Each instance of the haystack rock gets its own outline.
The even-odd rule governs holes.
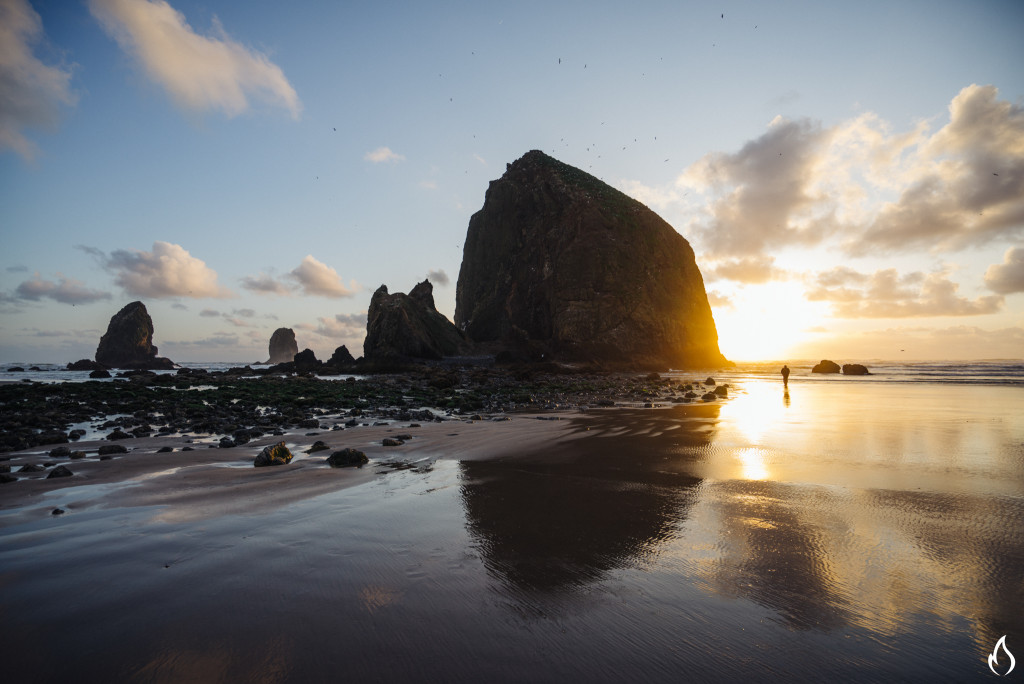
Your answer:
[[[270,357],[267,363],[271,364],[284,363],[293,361],[294,357],[298,352],[298,347],[293,329],[285,328],[278,328],[272,335],[269,342],[269,353]]]
[[[101,337],[96,353],[96,362],[108,368],[137,369],[173,369],[174,365],[172,361],[166,358],[157,356],[158,349],[152,342],[154,328],[152,320],[142,302],[136,301],[127,305],[111,318],[106,333]]]
[[[589,360],[628,366],[712,367],[730,364],[719,351],[717,331],[694,253],[686,239],[646,206],[582,171],[534,150],[508,166],[505,174],[488,187],[483,208],[470,218],[457,288],[455,324],[470,340],[568,360]]]
[[[364,355],[366,359],[378,360],[399,358],[432,359],[458,355],[467,351],[468,346],[462,334],[447,318],[436,310],[432,293],[433,287],[427,279],[413,287],[409,294],[399,293],[390,294],[384,284],[372,296],[368,311],[367,326],[367,335],[364,342]]]

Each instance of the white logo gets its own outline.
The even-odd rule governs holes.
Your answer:
[[[1014,657],[1005,644],[1006,638],[1006,634],[997,641],[992,653],[988,657],[988,664],[993,673],[999,676],[1003,676],[993,667],[998,664],[999,653],[1000,647],[1009,659],[1009,667],[1003,675],[1009,675],[1015,667],[1015,661]]]

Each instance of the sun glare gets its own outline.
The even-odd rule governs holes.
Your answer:
[[[789,356],[789,350],[808,339],[807,328],[820,322],[825,315],[824,308],[819,304],[806,301],[801,287],[794,283],[770,283],[765,285],[749,286],[732,295],[732,307],[718,307],[713,311],[719,339],[719,347],[723,354],[732,361],[753,361],[782,359]]]

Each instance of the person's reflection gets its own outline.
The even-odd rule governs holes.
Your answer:
[[[578,437],[547,452],[500,460],[462,462],[461,493],[469,531],[475,540],[489,574],[512,591],[567,597],[584,585],[598,580],[610,570],[630,564],[657,551],[658,547],[675,537],[695,499],[699,479],[689,474],[688,464],[697,457],[691,447],[709,444],[718,416],[718,405],[693,405],[661,410],[595,412],[577,420]]]
[[[788,388],[784,390],[783,401],[785,408],[789,408],[791,404],[790,394],[789,394]]]

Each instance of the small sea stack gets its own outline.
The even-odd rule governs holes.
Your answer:
[[[154,324],[145,306],[140,300],[127,305],[111,318],[106,332],[100,339],[96,353],[96,362],[108,368],[158,370],[163,369],[169,370],[174,368],[174,364],[170,359],[157,356],[158,349],[153,343]]]

